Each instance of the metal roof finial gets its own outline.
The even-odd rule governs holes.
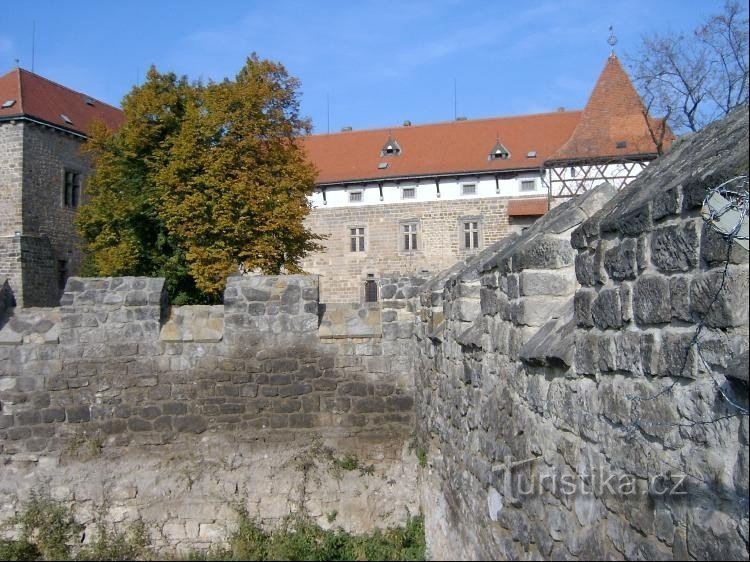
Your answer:
[[[615,55],[614,48],[618,41],[616,36],[613,30],[613,26],[609,25],[609,36],[607,40],[607,42],[610,46],[611,48],[611,52],[610,56],[614,56]]]

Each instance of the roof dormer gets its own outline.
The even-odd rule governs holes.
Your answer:
[[[490,152],[488,156],[488,160],[505,160],[510,157],[510,153],[508,149],[500,142],[498,137],[495,145]]]
[[[397,140],[396,140],[389,134],[388,140],[386,142],[383,146],[380,154],[382,157],[389,156],[398,156],[401,152],[401,148]]]

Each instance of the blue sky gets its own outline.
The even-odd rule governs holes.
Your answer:
[[[609,54],[608,27],[613,24],[618,41],[615,49],[623,62],[635,51],[642,36],[657,31],[690,31],[708,15],[722,11],[723,0],[669,0],[473,1],[430,0],[393,2],[387,1],[161,1],[94,2],[37,0],[0,11],[0,74],[16,66],[32,69],[32,28],[36,28],[34,70],[41,75],[115,105],[143,76],[151,64],[189,77],[218,80],[236,74],[250,53],[282,62],[301,82],[302,115],[312,117],[315,132],[337,131],[348,125],[357,129],[400,125],[407,118],[415,124],[454,119],[454,78],[458,115],[474,118],[582,108]]]

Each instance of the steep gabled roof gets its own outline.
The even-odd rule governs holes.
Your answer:
[[[101,121],[114,130],[124,122],[124,114],[117,108],[49,80],[19,67],[0,77],[0,105],[9,100],[16,100],[11,106],[6,108],[0,107],[0,120],[25,117],[33,119],[87,136],[94,121]]]
[[[657,149],[646,122],[645,108],[640,97],[616,56],[611,54],[595,86],[572,136],[553,154],[549,157],[549,162],[562,161],[591,160],[641,156],[656,157]],[[668,148],[675,137],[667,126],[664,136],[664,150]],[[648,117],[654,131],[660,130],[662,121]]]
[[[303,143],[309,159],[318,169],[317,183],[324,184],[396,178],[518,170],[540,168],[545,160],[570,136],[579,120],[580,112],[574,111],[521,116],[447,122],[443,123],[307,136]],[[509,159],[490,159],[490,153],[498,142],[498,137],[511,154]],[[400,154],[382,157],[381,150],[389,137],[399,142]],[[529,152],[535,152],[536,156],[528,157]]]

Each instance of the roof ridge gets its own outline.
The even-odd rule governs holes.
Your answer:
[[[567,114],[582,113],[583,109],[574,109],[576,110],[552,111],[537,113],[525,113],[521,114],[491,117],[483,117],[474,119],[441,121],[404,126],[405,125],[379,127],[342,131],[337,131],[329,133],[318,133],[309,135],[309,137],[323,137],[337,135],[350,135],[354,133],[386,131],[391,131],[395,129],[413,129],[430,126],[454,124],[469,123],[474,123],[504,119],[516,119],[541,116]]]
[[[19,71],[19,88],[21,87],[20,80],[21,73],[27,74],[31,77],[42,80],[59,88],[61,88],[80,96],[89,98],[96,102],[118,111],[122,112],[123,111],[120,107],[114,106],[90,95],[73,89],[43,76],[17,66],[17,71]]]
[[[20,67],[15,68],[18,86],[18,96],[19,112],[23,115],[23,93],[22,91]]]

